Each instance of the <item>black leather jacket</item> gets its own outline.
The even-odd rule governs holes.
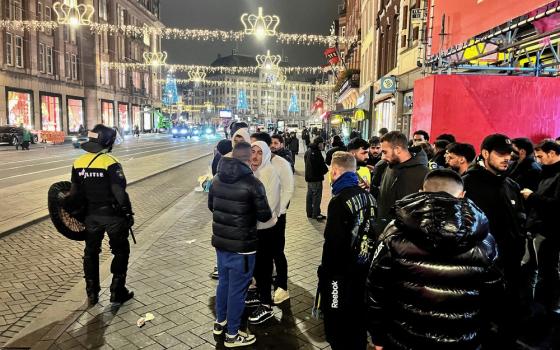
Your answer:
[[[367,283],[368,297],[368,328],[375,344],[383,346],[387,349],[475,349],[480,346],[480,335],[482,328],[486,329],[486,304],[501,288],[501,275],[495,264],[497,257],[497,245],[488,230],[488,222],[483,212],[469,199],[458,199],[446,193],[425,193],[413,194],[397,201],[395,206],[396,218],[385,230],[376,247]]]
[[[264,186],[253,174],[249,166],[236,159],[223,157],[219,164],[217,176],[213,180],[208,199],[208,207],[213,213],[213,227],[212,245],[221,250],[239,253],[246,253],[256,251],[257,245],[257,221],[264,222],[268,221],[272,216],[267,200]]]

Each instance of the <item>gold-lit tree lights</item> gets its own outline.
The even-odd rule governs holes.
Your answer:
[[[263,8],[259,6],[257,15],[253,14],[244,13],[241,17],[241,21],[244,27],[244,34],[249,35],[253,35],[259,39],[263,39],[268,36],[276,36],[277,34],[276,29],[280,22],[280,18],[276,15],[263,15]]]

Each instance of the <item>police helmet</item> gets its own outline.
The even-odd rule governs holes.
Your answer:
[[[117,137],[117,131],[101,124],[97,124],[91,131],[88,131],[88,136],[89,140],[81,145],[81,148],[88,152],[92,153],[96,153],[100,152],[105,149],[111,149]]]

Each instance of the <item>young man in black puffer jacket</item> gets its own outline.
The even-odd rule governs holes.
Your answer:
[[[487,314],[490,303],[501,287],[501,274],[495,265],[498,255],[495,241],[488,231],[488,222],[483,212],[471,201],[464,198],[462,177],[450,170],[438,168],[427,175],[423,186],[424,192],[412,194],[395,203],[396,219],[390,223],[382,235],[376,247],[368,278],[368,329],[375,345],[387,350],[414,349],[478,349],[482,341],[482,335],[489,330]]]
[[[253,275],[257,245],[257,221],[266,222],[273,216],[267,201],[264,185],[254,175],[250,167],[251,147],[247,142],[236,143],[232,154],[233,158],[223,157],[220,162],[217,175],[214,180],[209,193],[208,207],[213,213],[213,228],[212,244],[216,249],[218,265],[219,279],[216,294],[216,313],[217,319],[214,325],[214,334],[221,335],[227,326],[227,332],[224,343],[225,347],[236,347],[249,345],[255,342],[255,336],[239,331],[248,287]]]

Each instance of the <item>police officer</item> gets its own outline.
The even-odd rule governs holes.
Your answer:
[[[130,200],[126,190],[126,179],[121,165],[116,158],[109,154],[118,136],[116,130],[100,124],[94,127],[88,134],[89,140],[80,146],[88,153],[78,158],[73,165],[71,181],[72,185],[70,196],[82,195],[87,202],[87,212],[85,220],[86,235],[83,263],[87,294],[89,305],[97,304],[100,289],[99,278],[99,255],[105,231],[109,237],[109,245],[114,256],[111,266],[113,277],[110,289],[111,295],[109,300],[113,303],[123,303],[131,299],[135,294],[127,289],[125,285],[130,249],[128,238],[129,230],[134,224],[133,214]]]

